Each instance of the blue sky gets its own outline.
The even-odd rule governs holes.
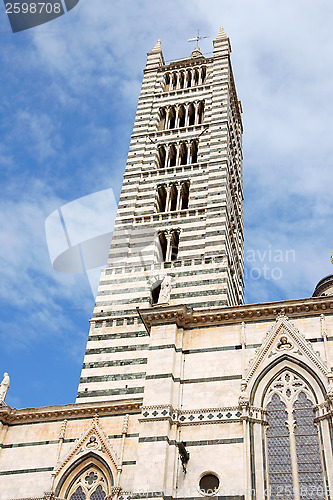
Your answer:
[[[100,190],[112,188],[118,198],[147,54],[160,37],[165,60],[187,57],[193,47],[186,40],[196,35],[197,29],[212,37],[201,43],[202,52],[209,53],[212,49],[211,42],[222,24],[231,40],[233,66],[238,94],[244,109],[244,211],[247,302],[269,301],[311,296],[316,282],[333,271],[329,259],[333,244],[332,172],[333,156],[332,128],[333,106],[333,40],[331,32],[333,9],[331,2],[222,0],[154,2],[150,0],[80,0],[78,6],[65,16],[30,31],[12,34],[3,4],[0,4],[1,75],[0,84],[0,161],[1,183],[0,214],[0,370],[10,372],[11,385],[6,402],[13,407],[74,403],[94,301],[87,278],[83,275],[64,275],[53,270],[48,253],[44,225],[50,213],[67,203]]]

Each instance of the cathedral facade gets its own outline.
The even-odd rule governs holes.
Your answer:
[[[244,305],[242,139],[242,107],[238,100],[230,61],[231,43],[222,28],[214,42],[214,56],[207,58],[197,46],[188,58],[165,64],[159,40],[148,55],[131,141],[108,263],[101,276],[75,405],[12,409],[3,402],[0,408],[0,499],[123,500],[144,498],[187,499],[217,497],[222,500],[331,499],[333,484],[332,427],[333,391],[333,276],[320,281],[312,298]]]

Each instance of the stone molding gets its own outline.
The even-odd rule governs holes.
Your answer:
[[[276,319],[276,323],[271,327],[263,341],[261,346],[258,350],[255,357],[251,362],[243,382],[247,386],[257,370],[259,372],[263,362],[274,348],[274,345],[280,336],[284,336],[287,334],[293,343],[288,351],[289,352],[295,356],[295,349],[297,349],[297,354],[301,355],[304,354],[323,375],[328,378],[328,369],[313,349],[312,346],[298,330],[291,324],[286,316],[281,315]],[[282,355],[287,351],[282,351],[278,353],[276,348],[273,354]]]
[[[265,422],[265,416],[266,412],[263,409],[248,405],[244,406],[210,408],[192,409],[185,410],[179,409],[175,409],[170,405],[158,405],[154,406],[146,406],[142,407],[142,411],[139,422],[150,422],[167,420],[172,424],[179,426],[188,426],[208,424],[218,424],[238,422],[245,420],[253,422]]]
[[[50,421],[84,417],[89,418],[93,417],[96,413],[100,416],[109,416],[125,413],[133,413],[141,410],[142,402],[142,398],[137,398],[118,401],[111,401],[106,404],[105,402],[83,403],[45,407],[19,409],[11,408],[8,406],[0,408],[0,422],[6,425],[24,423],[32,423],[42,421]]]
[[[106,454],[117,470],[122,467],[121,466],[120,460],[115,450],[110,443],[100,424],[97,416],[95,416],[90,425],[74,443],[70,450],[58,466],[57,465],[51,475],[58,476],[63,469],[68,467],[70,463],[77,460],[77,455],[83,454],[87,454],[92,451],[97,454],[101,451]],[[92,446],[88,440],[93,437],[94,439]]]
[[[176,306],[169,306],[140,309],[140,313],[149,331],[152,326],[167,323],[175,323],[180,327],[187,328],[204,326],[209,325],[218,325],[234,323],[241,323],[245,321],[251,322],[269,320],[274,320],[279,314],[288,315],[288,317],[320,316],[323,312],[333,313],[333,302],[332,297],[318,297],[312,298],[283,301],[268,303],[263,303],[237,306],[195,310],[184,305]]]

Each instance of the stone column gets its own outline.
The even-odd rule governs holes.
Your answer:
[[[150,336],[150,346],[146,371],[146,381],[142,413],[139,419],[139,434],[136,472],[133,491],[144,490],[150,498],[174,497],[173,485],[174,465],[178,458],[178,452],[174,441],[176,437],[177,422],[174,416],[174,409],[178,408],[180,389],[180,378],[182,362],[182,355],[181,350],[183,330],[177,326],[176,319],[170,324],[158,324],[151,327]],[[162,311],[172,306],[159,306]]]
[[[195,110],[195,125],[198,125],[199,119],[198,108],[199,110],[199,102],[195,102],[194,104]]]
[[[172,249],[171,248],[171,244],[172,232],[168,232],[170,233],[166,233],[167,245],[166,258],[166,262],[172,261],[171,260],[171,253]]]

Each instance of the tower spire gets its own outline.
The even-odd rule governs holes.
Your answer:
[[[222,26],[221,26],[218,34],[216,38],[216,40],[225,39],[223,38],[228,38]]]
[[[151,53],[156,52],[162,52],[161,44],[161,40],[159,38],[156,43],[153,48],[152,47]]]

